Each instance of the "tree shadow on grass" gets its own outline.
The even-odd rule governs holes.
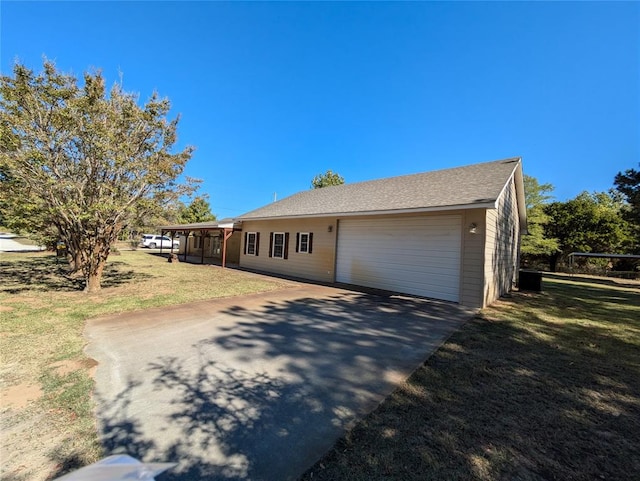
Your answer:
[[[586,276],[545,272],[543,275],[543,280],[545,276],[551,281],[555,279],[563,280],[581,284],[598,284],[604,286],[610,286],[614,288],[618,288],[622,287],[625,288],[640,289],[640,282],[626,279],[625,278]]]
[[[54,256],[39,256],[35,257],[24,258],[18,261],[10,261],[4,260],[0,261],[0,271],[2,272],[3,282],[0,286],[0,292],[15,294],[23,292],[52,290],[59,291],[75,291],[82,290],[84,286],[84,279],[70,276],[68,272],[68,265],[64,260],[60,260]]]
[[[24,258],[19,261],[12,261],[4,260],[0,261],[0,271],[2,275],[3,281],[0,285],[0,292],[15,294],[27,292],[38,292],[49,291],[68,292],[83,291],[85,284],[84,278],[77,275],[70,275],[66,261],[52,255]],[[144,277],[130,269],[126,263],[116,261],[107,263],[104,271],[102,281],[102,287],[116,287]]]
[[[602,282],[593,283],[591,279],[581,279],[559,276],[561,282],[554,282],[555,276],[547,279],[543,285],[543,290],[548,292],[552,297],[544,294],[530,297],[526,300],[532,308],[545,309],[553,316],[570,320],[575,319],[595,320],[601,323],[609,324],[613,327],[624,324],[631,328],[639,326],[637,312],[633,310],[640,305],[640,285],[622,285],[602,279]],[[564,283],[565,279],[572,283]]]
[[[140,274],[129,267],[129,265],[123,262],[116,261],[114,262],[109,262],[105,268],[101,284],[103,288],[116,287],[140,280],[148,279],[153,276],[146,274]]]
[[[82,468],[88,464],[87,460],[82,456],[75,453],[68,453],[65,448],[65,446],[59,446],[54,451],[49,454],[49,458],[55,463],[55,467],[53,471],[47,478],[47,480],[56,479],[64,475]]]

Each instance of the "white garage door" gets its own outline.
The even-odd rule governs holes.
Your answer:
[[[373,218],[340,220],[338,231],[336,280],[339,282],[388,290],[452,301],[459,302],[459,289],[461,238],[461,217],[453,215],[377,219]]]

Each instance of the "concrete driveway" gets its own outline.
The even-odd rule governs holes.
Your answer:
[[[87,354],[99,362],[96,377],[97,418],[107,453],[125,453],[146,461],[174,461],[180,464],[160,479],[191,480],[294,480],[322,456],[357,418],[371,411],[454,331],[472,315],[472,311],[450,303],[405,297],[370,294],[302,283],[279,291],[105,317],[91,320],[86,327]]]
[[[37,246],[30,243],[29,241],[25,242],[25,240],[14,234],[4,232],[0,232],[0,252],[32,252],[45,250],[45,246]],[[15,239],[21,239],[20,242]]]

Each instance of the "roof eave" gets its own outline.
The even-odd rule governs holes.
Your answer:
[[[291,219],[312,218],[343,217],[400,214],[423,213],[445,211],[475,209],[492,209],[496,208],[496,202],[492,200],[477,203],[416,208],[400,209],[376,210],[368,211],[338,212],[290,215],[280,216],[241,217],[236,220],[241,221],[257,221],[270,220]]]
[[[524,177],[521,158],[514,172],[514,178],[515,182],[518,212],[520,220],[521,231],[524,235],[528,233],[527,218],[525,193],[524,184]]]
[[[512,178],[515,184],[516,194],[516,201],[520,226],[520,230],[522,234],[527,234],[527,223],[526,208],[523,171],[522,166],[522,159],[519,157],[513,170],[508,180],[503,187],[498,197],[499,200],[510,185]],[[496,209],[498,202],[496,199]]]

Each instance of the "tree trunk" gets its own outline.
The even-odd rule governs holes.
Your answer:
[[[83,253],[77,235],[75,237],[70,234],[73,231],[70,229],[61,237],[66,246],[67,252],[67,259],[69,266],[69,274],[73,277],[81,277],[84,273],[84,265]]]
[[[104,262],[86,276],[86,285],[84,291],[87,293],[95,293],[101,291],[101,280],[104,267]]]
[[[109,239],[100,238],[96,239],[92,249],[87,253],[87,257],[83,266],[83,272],[85,276],[86,283],[85,288],[85,292],[90,293],[94,293],[100,291],[101,287],[101,281],[103,273],[110,251],[110,246]]]
[[[71,275],[77,273],[82,270],[82,258],[81,253],[76,251],[77,252],[70,252],[68,256],[69,266]]]

